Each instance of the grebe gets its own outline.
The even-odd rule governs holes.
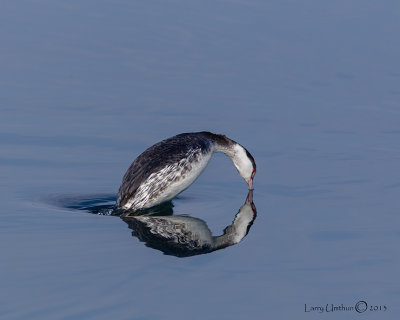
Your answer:
[[[149,208],[171,199],[184,190],[199,176],[206,166],[214,152],[222,152],[230,157],[242,178],[247,182],[249,190],[251,190],[256,169],[256,165],[253,157],[243,146],[225,136],[208,132],[197,132],[193,133],[183,133],[157,143],[146,150],[135,159],[124,175],[117,197],[117,208],[125,210],[136,210]]]
[[[138,238],[149,247],[160,250],[165,254],[172,255],[179,257],[184,257],[208,253],[234,245],[240,242],[248,233],[256,218],[257,212],[252,197],[252,190],[250,190],[245,202],[239,210],[231,224],[225,228],[222,235],[214,236],[205,221],[195,217],[179,215],[168,215],[164,216],[144,215],[120,216],[133,231],[132,235]]]

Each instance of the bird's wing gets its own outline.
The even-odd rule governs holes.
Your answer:
[[[129,199],[133,197],[141,184],[146,181],[151,174],[178,162],[187,156],[190,150],[197,149],[205,151],[210,148],[210,143],[203,135],[181,134],[157,143],[149,148],[136,158],[125,174],[120,188],[118,194],[118,198],[117,202],[118,206],[123,206]]]

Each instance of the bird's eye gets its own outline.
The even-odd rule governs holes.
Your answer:
[[[253,178],[256,172],[256,169],[253,169],[252,173],[251,178]]]

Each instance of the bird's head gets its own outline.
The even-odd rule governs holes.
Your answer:
[[[234,164],[238,171],[241,176],[246,182],[248,184],[249,190],[253,190],[253,182],[254,176],[256,172],[256,164],[252,156],[245,148],[238,144],[236,144],[234,148],[234,154],[232,158]]]

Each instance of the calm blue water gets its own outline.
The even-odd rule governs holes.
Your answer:
[[[0,319],[279,319],[397,319],[400,311],[399,251],[400,163],[400,37],[399,1],[147,1],[2,1],[0,11],[0,254]],[[145,246],[120,217],[95,215],[81,209],[78,202],[85,198],[91,204],[112,203],[124,173],[135,157],[155,142],[178,133],[202,130],[222,133],[246,146],[258,162],[254,186],[254,202],[258,213],[249,233],[239,244],[207,254],[179,258]],[[232,221],[247,197],[247,187],[228,158],[216,154],[201,177],[173,202],[174,215],[185,215],[205,221],[213,235],[220,235]],[[387,311],[333,311],[327,315],[319,313],[318,306],[353,307],[359,300]]]

